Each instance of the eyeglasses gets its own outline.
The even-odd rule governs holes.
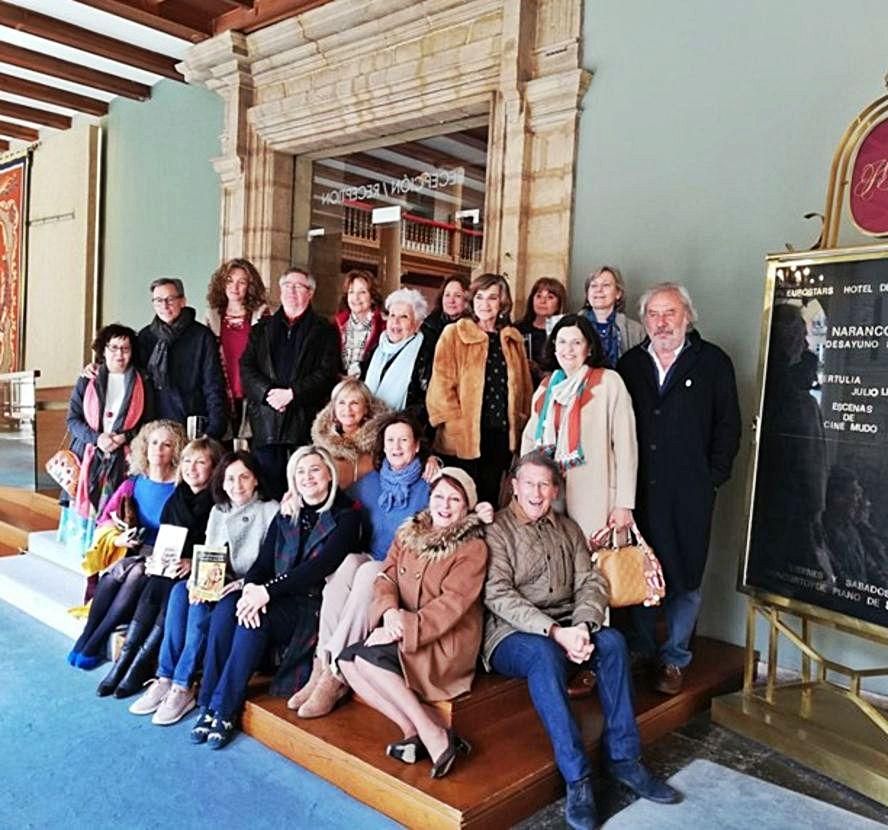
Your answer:
[[[174,304],[178,300],[182,299],[182,295],[174,295],[167,297],[158,297],[152,298],[152,304],[156,306],[169,306]]]
[[[299,290],[309,292],[313,290],[311,287],[305,284],[296,282],[284,282],[280,284],[281,291],[287,289],[294,291]]]
[[[107,345],[105,348],[107,352],[108,351],[112,353],[126,354],[130,354],[132,350],[130,346]]]

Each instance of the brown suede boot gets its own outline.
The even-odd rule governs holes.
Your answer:
[[[287,708],[294,711],[298,710],[302,704],[308,700],[323,673],[325,667],[322,661],[315,655],[310,675],[305,685],[296,691],[287,701]]]
[[[297,713],[300,718],[315,718],[324,716],[331,712],[337,703],[348,691],[349,687],[332,673],[330,669],[325,667],[319,680],[307,701],[301,705]]]

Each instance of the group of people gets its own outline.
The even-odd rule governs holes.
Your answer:
[[[732,364],[727,354],[698,335],[692,298],[680,284],[660,283],[642,294],[640,323],[625,315],[625,284],[618,268],[604,267],[588,276],[583,308],[568,314],[563,284],[544,277],[532,286],[522,321],[513,326],[510,284],[498,274],[446,279],[432,311],[423,293],[404,286],[383,299],[371,271],[345,274],[341,311],[329,321],[311,307],[316,283],[306,268],[289,268],[279,279],[281,306],[269,314],[264,283],[251,263],[240,258],[223,264],[210,281],[206,326],[198,322],[178,279],[160,278],[150,285],[155,318],[139,333],[117,323],[100,330],[94,344],[97,363],[87,368],[73,391],[67,422],[82,465],[77,494],[66,507],[79,531],[92,597],[86,627],[67,659],[86,669],[100,664],[109,632],[128,622],[124,643],[97,693],[125,697],[144,691],[129,709],[165,726],[198,709],[190,740],[219,749],[232,739],[251,675],[262,667],[273,674],[272,687],[300,717],[324,717],[352,690],[394,722],[402,734],[384,751],[405,764],[430,759],[432,777],[444,776],[471,745],[443,723],[434,703],[469,691],[479,657],[487,670],[525,679],[569,790],[565,814],[571,827],[597,826],[590,765],[568,703],[568,683],[575,667],[594,670],[605,717],[603,749],[610,774],[644,797],[670,803],[680,796],[643,767],[632,699],[632,671],[648,664],[658,691],[676,695],[690,661],[716,489],[728,478],[739,443],[740,419]],[[634,527],[651,543],[665,571],[666,640],[657,644],[655,608],[633,607],[628,640],[608,623],[609,586],[590,558],[616,532]],[[225,590],[217,603],[201,601],[188,581],[192,545],[204,543],[227,550]],[[187,543],[174,576],[147,576],[144,563],[161,523],[187,527]],[[190,442],[183,427],[197,423]]]

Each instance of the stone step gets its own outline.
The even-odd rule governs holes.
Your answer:
[[[77,574],[83,579],[84,577],[81,568],[82,557],[79,552],[72,550],[57,539],[57,530],[34,531],[28,535],[27,550],[30,555],[43,559]]]
[[[82,603],[85,584],[85,577],[44,559],[28,554],[0,557],[0,598],[49,626],[74,639],[80,635],[85,621],[68,614],[68,609]]]

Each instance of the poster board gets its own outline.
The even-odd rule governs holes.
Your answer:
[[[888,244],[860,248],[777,255],[768,258],[759,383],[760,396],[750,483],[750,510],[745,557],[741,568],[740,589],[756,597],[876,638],[888,637]]]

